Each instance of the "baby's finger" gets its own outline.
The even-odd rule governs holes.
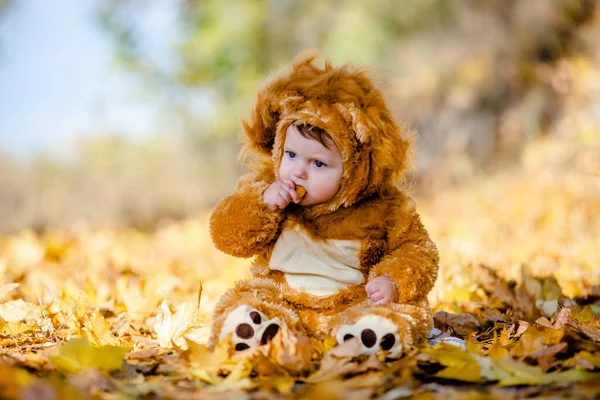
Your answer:
[[[385,294],[380,291],[377,291],[369,296],[369,299],[374,303],[381,300],[385,298]]]
[[[286,179],[282,181],[288,189],[293,190],[295,189],[295,184],[292,180],[288,179]]]
[[[288,204],[290,200],[291,199],[289,191],[285,188],[281,188],[279,192],[279,194]]]
[[[365,288],[365,289],[367,293],[368,297],[370,297],[375,293],[379,291],[380,289],[375,286],[375,287],[367,285]]]
[[[279,195],[277,201],[277,205],[278,205],[280,209],[284,209],[289,203],[289,199],[286,195],[279,193]]]
[[[277,207],[279,209],[283,209],[286,207],[287,203],[280,195],[275,201],[274,203]]]
[[[290,195],[292,200],[294,203],[298,203],[300,200],[300,199],[295,189],[291,189],[289,192]]]

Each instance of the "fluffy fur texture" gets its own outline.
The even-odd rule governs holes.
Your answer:
[[[248,304],[272,318],[277,317],[289,327],[312,336],[334,335],[338,326],[356,321],[367,312],[381,315],[395,322],[407,348],[424,341],[432,325],[431,314],[426,297],[436,281],[438,268],[438,251],[428,235],[415,209],[415,202],[398,188],[409,161],[410,140],[404,136],[387,108],[381,95],[362,71],[346,66],[335,68],[327,61],[323,69],[313,65],[314,55],[301,55],[294,61],[291,69],[274,78],[258,93],[257,101],[248,121],[243,122],[246,140],[240,156],[252,160],[253,172],[241,178],[234,194],[218,203],[211,217],[210,228],[215,247],[236,257],[254,257],[252,268],[253,280],[240,282],[224,295],[215,309],[213,330],[209,344],[215,345],[228,312],[242,304]],[[315,125],[329,133],[342,154],[344,170],[340,189],[334,197],[324,203],[303,207],[292,203],[284,210],[269,211],[262,199],[264,191],[277,179],[287,126],[300,123]],[[285,231],[298,225],[316,241],[331,239],[360,241],[359,269],[363,275],[363,284],[349,286],[330,296],[316,296],[291,288],[282,272],[269,268],[269,260],[278,238]],[[398,303],[377,307],[370,306],[365,293],[365,283],[377,276],[386,276],[395,283],[398,291]]]

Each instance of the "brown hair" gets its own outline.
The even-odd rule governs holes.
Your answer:
[[[335,145],[335,143],[331,135],[323,129],[313,125],[307,124],[299,124],[295,125],[301,135],[306,138],[315,140],[319,142],[324,146],[329,149],[332,144]]]

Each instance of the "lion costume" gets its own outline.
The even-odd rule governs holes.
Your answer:
[[[299,333],[321,339],[329,335],[342,342],[354,336],[360,341],[362,354],[370,354],[381,348],[394,358],[426,341],[432,326],[432,317],[427,297],[437,278],[439,258],[437,248],[430,239],[415,209],[415,201],[396,187],[407,167],[410,140],[403,137],[382,97],[362,71],[346,66],[337,68],[326,62],[323,70],[313,65],[314,55],[300,55],[293,63],[291,70],[276,77],[258,93],[256,104],[248,121],[242,122],[247,139],[240,155],[253,159],[253,172],[239,179],[235,193],[219,202],[213,212],[210,222],[211,236],[217,248],[236,257],[254,257],[251,268],[252,279],[240,281],[222,296],[215,309],[209,347],[230,334],[236,350],[263,345],[275,335],[283,324]],[[344,170],[339,191],[327,202],[305,207],[291,203],[283,210],[270,211],[263,201],[263,192],[277,180],[287,126],[302,123],[318,127],[329,133],[342,155]],[[365,294],[365,283],[378,276],[386,276],[395,283],[398,301],[379,306],[372,305]]]

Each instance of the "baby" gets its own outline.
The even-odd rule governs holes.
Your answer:
[[[213,326],[209,343],[211,347],[230,334],[236,350],[263,345],[276,335],[281,326],[317,338],[332,336],[340,343],[354,337],[360,342],[363,355],[382,349],[395,358],[426,340],[433,323],[427,297],[437,278],[438,253],[416,213],[414,201],[397,186],[406,168],[410,144],[394,121],[382,97],[364,73],[347,66],[335,68],[328,61],[323,69],[313,66],[314,56],[302,55],[293,62],[291,71],[276,77],[259,92],[256,106],[244,128],[247,139],[242,154],[253,159],[253,172],[240,179],[235,193],[218,203],[211,217],[211,235],[217,248],[238,257],[254,257],[251,269],[253,279],[239,281],[221,298],[215,309]]]
[[[284,145],[284,155],[279,168],[279,180],[270,185],[263,197],[263,201],[272,212],[278,209],[285,209],[291,201],[302,206],[308,206],[325,202],[331,199],[339,191],[343,170],[343,164],[342,155],[329,134],[320,128],[304,125],[297,126],[292,124],[287,127]],[[397,292],[394,282],[386,277],[377,277],[367,283],[365,289],[368,296],[375,305],[384,304],[397,299]],[[297,188],[301,188],[301,193],[297,192]]]

